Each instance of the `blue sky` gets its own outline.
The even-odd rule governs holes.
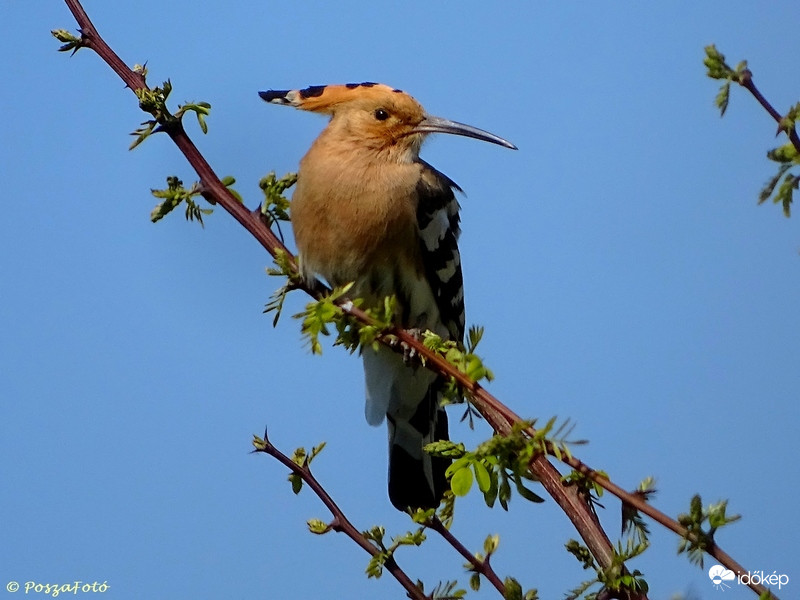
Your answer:
[[[267,171],[291,172],[324,123],[319,117],[265,104],[256,91],[370,79],[408,90],[432,113],[490,130],[517,143],[518,153],[463,138],[441,136],[428,142],[422,156],[463,186],[463,256],[469,322],[487,327],[482,353],[497,377],[490,390],[527,418],[571,417],[577,436],[591,441],[575,453],[628,489],[650,474],[657,479],[656,506],[675,516],[696,492],[709,503],[726,497],[743,519],[720,536],[719,543],[748,568],[791,577],[781,597],[796,596],[799,486],[791,466],[798,452],[800,216],[785,220],[777,206],[756,206],[757,190],[774,172],[763,153],[774,144],[775,124],[744,90],[734,89],[729,113],[721,121],[712,102],[718,86],[703,75],[703,46],[715,42],[732,63],[748,58],[757,84],[781,111],[797,101],[797,5],[791,2],[615,3],[325,3],[219,2],[198,8],[146,0],[134,3],[86,2],[86,9],[107,40],[128,64],[148,62],[151,85],[171,78],[174,103],[205,100],[213,105],[206,137],[191,123],[188,131],[220,175],[234,175],[249,207],[259,203],[258,179]],[[283,468],[266,456],[249,455],[251,435],[269,426],[273,441],[286,451],[328,441],[315,473],[361,529],[382,522],[392,534],[408,530],[407,518],[391,509],[385,491],[385,432],[364,423],[361,362],[336,348],[312,358],[301,342],[298,323],[285,317],[275,330],[260,311],[278,282],[263,273],[271,260],[228,215],[216,210],[203,229],[176,214],[153,226],[149,188],[163,187],[168,174],[194,181],[186,162],[165,136],[155,136],[131,153],[129,135],[145,117],[116,76],[89,51],[63,56],[48,31],[75,26],[64,4],[9,2],[1,5],[4,137],[0,153],[5,202],[0,227],[0,455],[1,581],[108,581],[107,598],[265,598],[404,597],[393,579],[365,580],[366,554],[342,536],[307,534],[305,519],[329,517],[308,490],[294,498]],[[559,598],[584,575],[562,547],[575,533],[552,502],[532,507],[515,498],[508,513],[487,510],[476,495],[460,502],[454,531],[475,551],[490,532],[502,535],[494,566],[549,598]],[[654,526],[653,548],[631,565],[646,573],[654,599],[717,597],[705,572],[674,555],[678,539]],[[434,538],[422,550],[399,553],[399,563],[431,588],[437,580],[465,579],[460,558]],[[618,502],[605,496],[604,522],[613,538],[619,527]],[[451,436],[473,445],[490,434],[454,424]],[[307,301],[297,293],[286,310],[287,317]],[[724,598],[754,597],[735,587]],[[497,597],[487,588],[469,597]]]

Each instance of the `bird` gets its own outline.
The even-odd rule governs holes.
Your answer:
[[[429,133],[457,134],[515,149],[511,142],[481,129],[428,114],[417,100],[402,90],[382,84],[365,82],[258,92],[263,101],[330,116],[329,121],[300,162],[290,206],[292,228],[300,257],[301,275],[308,280],[320,279],[332,286],[352,285],[347,296],[361,299],[366,307],[382,306],[387,296],[395,296],[397,326],[417,332],[429,330],[445,339],[463,343],[465,324],[463,281],[458,242],[460,231],[459,205],[454,194],[463,190],[452,180],[419,157],[421,145]],[[362,348],[366,395],[365,415],[368,423],[376,426],[387,420],[389,444],[388,494],[391,504],[400,511],[437,508],[448,486],[445,472],[451,460],[430,455],[422,449],[430,442],[449,439],[447,417],[441,401],[447,380],[431,371],[412,364],[401,354],[383,346]]]

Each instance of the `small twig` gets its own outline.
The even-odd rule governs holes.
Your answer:
[[[426,526],[440,534],[456,551],[472,565],[472,570],[485,577],[497,590],[505,598],[506,587],[494,570],[490,563],[490,556],[480,560],[463,545],[435,515],[430,521],[426,522]]]
[[[771,104],[763,95],[753,82],[752,77],[752,73],[749,69],[745,69],[739,79],[740,85],[746,88],[756,99],[762,106],[779,125],[778,133],[784,130],[780,125],[783,117]],[[791,142],[797,151],[800,152],[800,138],[794,128],[787,131],[786,132]]]
[[[366,539],[362,534],[352,523],[311,472],[307,462],[300,466],[275,447],[269,440],[265,431],[263,439],[254,439],[255,451],[265,453],[273,457],[302,479],[305,484],[314,492],[332,514],[333,519],[329,525],[330,529],[346,535],[373,557],[380,554],[380,550]],[[425,594],[398,565],[393,556],[384,562],[384,567],[403,587],[411,600],[430,600],[430,597]]]

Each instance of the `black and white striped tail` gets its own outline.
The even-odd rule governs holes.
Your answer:
[[[425,398],[418,405],[416,411],[410,419],[387,415],[389,438],[389,498],[394,507],[402,511],[409,509],[437,507],[445,491],[449,486],[444,472],[450,464],[450,459],[435,457],[421,450],[426,444],[436,441],[448,439],[448,425],[446,412],[439,404],[440,398],[441,380],[436,379],[430,386]]]

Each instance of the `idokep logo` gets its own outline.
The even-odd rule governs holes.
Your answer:
[[[723,590],[730,588],[732,583],[736,578],[734,572],[723,567],[722,565],[717,564],[710,567],[708,574],[715,589]]]
[[[724,591],[731,588],[732,584],[747,585],[751,583],[759,585],[772,586],[776,586],[780,591],[781,587],[789,583],[789,577],[785,574],[778,574],[774,572],[770,574],[762,571],[758,571],[742,573],[737,576],[733,571],[727,569],[721,565],[715,564],[709,570],[708,575],[715,589]]]

